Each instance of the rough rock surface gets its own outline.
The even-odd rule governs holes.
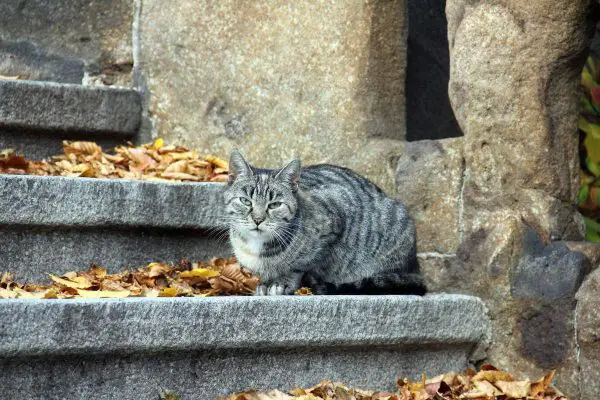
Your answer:
[[[532,376],[551,366],[557,368],[557,384],[573,398],[578,398],[580,388],[573,321],[575,303],[572,295],[586,270],[582,256],[566,252],[563,245],[552,245],[544,249],[549,261],[554,255],[558,263],[552,262],[553,273],[560,275],[559,269],[568,270],[570,279],[547,282],[550,292],[523,298],[545,264],[544,257],[527,257],[522,244],[531,228],[545,244],[558,240],[582,240],[584,227],[575,207],[579,180],[577,120],[578,116],[578,87],[581,70],[594,29],[593,1],[518,1],[493,2],[478,0],[448,0],[446,6],[451,65],[449,95],[458,122],[463,132],[465,166],[462,217],[464,239],[455,258],[463,270],[472,271],[473,293],[479,294],[490,308],[494,323],[494,344],[490,350],[490,361],[502,368],[509,368]],[[551,321],[555,331],[541,325],[541,321]],[[511,291],[511,282],[517,289]]]
[[[597,399],[600,392],[600,342],[598,339],[600,336],[600,270],[596,270],[588,276],[576,296],[578,303],[576,313],[576,324],[579,353],[580,372],[579,381],[582,383],[581,388],[581,400],[593,400]]]
[[[132,28],[134,9],[134,2],[125,0],[109,1],[71,0],[67,2],[48,0],[23,1],[19,0],[3,0],[0,4],[0,75],[9,76],[20,76],[24,79],[52,81],[66,83],[92,83],[96,81],[106,84],[115,84],[131,86],[131,72],[133,63],[132,44]]]
[[[251,160],[266,166],[277,166],[298,155],[306,164],[329,162],[351,167],[372,178],[391,193],[393,186],[393,171],[389,171],[388,156],[397,154],[405,135],[404,108],[404,90],[406,29],[405,0],[357,2],[293,2],[281,1],[240,3],[230,0],[215,2],[180,1],[172,2],[150,0],[144,2],[140,19],[140,72],[152,95],[150,109],[157,133],[168,141],[192,146],[206,152],[226,154],[234,147],[241,149]],[[381,146],[375,139],[387,139]]]
[[[416,224],[418,241],[418,252],[432,252],[446,254],[455,253],[461,239],[460,234],[461,230],[460,221],[462,195],[461,191],[463,180],[464,162],[461,139],[446,139],[437,141],[427,140],[407,143],[404,150],[397,160],[396,173],[396,196],[406,204]]]

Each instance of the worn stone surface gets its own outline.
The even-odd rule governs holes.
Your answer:
[[[21,176],[0,176],[4,194],[0,200],[0,231],[0,257],[3,269],[15,273],[19,279],[36,280],[47,279],[47,273],[57,273],[85,269],[93,262],[115,270],[155,261],[177,262],[183,258],[205,260],[217,256],[228,256],[231,252],[221,226],[220,211],[222,183],[162,183],[139,181],[80,178]]]
[[[406,21],[404,0],[356,2],[293,2],[281,1],[240,3],[235,1],[203,2],[184,0],[172,2],[150,0],[144,2],[140,18],[140,75],[152,94],[150,108],[157,134],[169,141],[190,145],[206,152],[226,154],[234,147],[239,148],[252,160],[268,166],[278,166],[296,155],[306,164],[329,162],[351,167],[368,176],[391,192],[393,187],[393,174],[388,174],[386,157],[372,138],[387,139],[386,150],[405,137],[404,96]],[[378,151],[369,151],[370,146],[378,147]]]
[[[30,157],[39,158],[55,155],[64,139],[95,140],[102,144],[112,146],[134,139],[140,126],[142,110],[140,93],[129,89],[103,88],[94,88],[77,85],[24,81],[0,81],[0,148],[14,148]]]
[[[600,264],[600,243],[587,242],[583,241],[573,242],[568,242],[563,242],[571,251],[583,253],[587,257],[590,262],[591,269],[593,270],[597,269]]]
[[[295,386],[310,386],[326,377],[364,387],[393,389],[397,376],[419,377],[423,370],[430,375],[465,368],[474,349],[485,346],[490,334],[489,320],[482,302],[472,296],[354,296],[197,298],[42,301],[1,300],[0,315],[4,327],[0,344],[0,387],[17,398],[113,398],[117,396],[144,399],[156,398],[159,389],[170,389],[189,398],[210,398],[253,387],[289,389]]]
[[[455,253],[461,239],[460,218],[464,162],[461,139],[446,139],[438,141],[427,140],[407,143],[404,150],[397,160],[396,175],[396,196],[406,204],[416,223],[419,252]]]
[[[562,1],[559,7],[555,1],[548,0],[533,2],[510,1],[502,4],[483,1],[452,0],[447,2],[448,29],[451,58],[449,96],[459,123],[465,135],[467,165],[472,168],[471,184],[479,190],[482,196],[505,192],[519,188],[539,189],[566,202],[573,202],[578,188],[578,139],[576,124],[578,114],[579,76],[594,29],[592,1]]]
[[[175,229],[207,229],[217,225],[221,214],[222,192],[225,184],[213,183],[171,183],[116,179],[76,178],[60,177],[1,175],[0,180],[5,193],[0,199],[0,224],[7,225],[56,226],[81,227],[155,227]]]
[[[407,48],[406,93],[406,136],[409,141],[429,139],[438,139],[461,136],[463,135],[457,123],[448,98],[448,84],[450,67],[445,9],[446,0],[407,0],[407,7],[409,22]]]
[[[183,259],[207,261],[214,257],[230,257],[232,253],[224,231],[210,230],[143,228],[128,228],[121,226],[104,227],[35,227],[3,226],[0,230],[0,257],[2,257],[1,271],[11,271],[20,281],[41,282],[49,282],[49,273],[60,274],[72,271],[87,270],[92,263],[104,266],[112,272],[116,272],[133,267],[143,266],[150,262],[178,262]]]
[[[511,280],[511,291],[514,298],[537,300],[548,303],[574,296],[585,277],[591,269],[589,261],[583,253],[570,251],[563,242],[553,242],[546,245],[532,228],[527,228],[523,243],[523,253],[519,262],[513,272]]]
[[[581,391],[581,400],[595,400],[600,390],[600,342],[598,339],[600,336],[600,271],[598,269],[591,273],[581,287],[576,297],[578,302],[576,313],[576,325],[579,350],[579,356]]]
[[[541,375],[543,368],[551,365],[557,368],[556,384],[573,398],[578,398],[580,388],[573,325],[574,314],[572,296],[584,272],[582,256],[558,255],[564,248],[560,245],[551,245],[547,251],[555,255],[554,267],[568,273],[569,279],[562,277],[558,285],[544,280],[548,293],[537,290],[534,280],[541,275],[542,259],[521,260],[523,240],[528,229],[533,228],[545,243],[558,240],[582,240],[584,227],[575,207],[579,181],[578,136],[576,126],[578,115],[578,88],[581,70],[594,29],[593,1],[520,1],[492,2],[477,0],[448,0],[446,7],[450,53],[449,97],[458,122],[463,132],[465,164],[463,195],[463,232],[465,240],[461,246],[470,259],[480,259],[489,276],[487,291],[478,283],[474,287],[489,307],[494,323],[494,344],[490,350],[489,360],[498,366],[531,376]],[[535,328],[544,320],[551,317],[555,330]],[[511,282],[520,288],[519,299],[511,297]],[[481,238],[474,249],[467,244]],[[481,275],[473,275],[473,283],[480,279]],[[457,260],[463,263],[459,250]]]
[[[26,1],[16,0],[5,0],[0,3],[0,75],[11,76],[20,76],[25,79],[36,80],[44,80],[67,83],[90,83],[115,84],[131,86],[131,72],[133,63],[132,44],[132,29],[134,10],[134,2],[122,0],[116,1],[98,1],[76,0],[61,1],[43,0]]]

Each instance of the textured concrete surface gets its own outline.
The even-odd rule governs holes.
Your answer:
[[[64,0],[60,1],[46,0],[3,0],[0,4],[0,75],[11,76],[20,76],[25,79],[52,81],[66,83],[88,83],[115,84],[131,86],[131,71],[133,62],[132,47],[132,29],[134,10],[134,2],[126,0],[96,1],[80,0]]]
[[[0,271],[10,271],[20,280],[35,282],[49,282],[49,273],[57,274],[86,269],[93,263],[104,266],[112,272],[117,272],[127,268],[142,266],[151,261],[168,262],[178,262],[185,258],[189,260],[209,260],[213,257],[231,257],[231,250],[224,232],[213,229],[209,230],[144,228],[129,228],[116,226],[107,228],[85,227],[52,227],[12,226],[0,227]]]
[[[37,301],[0,300],[0,373],[0,389],[17,399],[32,398],[130,398],[155,399],[159,389],[169,389],[191,398],[209,398],[252,387],[289,389],[297,385],[312,385],[320,380],[330,378],[365,387],[393,388],[397,376],[419,377],[422,371],[433,374],[452,369],[459,370],[466,367],[474,349],[485,347],[490,335],[490,325],[483,302],[474,297],[446,295],[421,297],[405,296],[372,296],[258,297]]]
[[[178,261],[183,258],[207,260],[214,256],[229,256],[230,250],[220,225],[221,183],[162,183],[126,180],[55,177],[15,176],[0,176],[3,194],[0,198],[0,248],[1,270],[13,271],[19,279],[46,280],[49,272],[57,273],[85,269],[93,262],[115,270],[154,261]]]
[[[240,3],[232,0],[200,2],[184,0],[170,1],[144,0],[140,16],[140,63],[139,72],[151,93],[150,110],[158,134],[168,141],[190,145],[205,153],[228,154],[232,148],[240,148],[255,164],[275,167],[298,155],[305,164],[324,162],[339,163],[365,174],[391,192],[393,187],[393,173],[388,172],[388,160],[405,136],[404,103],[406,20],[404,0],[358,2],[296,2],[280,1]]]
[[[172,183],[117,179],[104,179],[13,175],[0,175],[0,184],[3,189],[3,194],[0,198],[0,224],[11,225],[58,226],[73,227],[154,227],[180,229],[204,229],[214,227],[218,222],[218,218],[221,213],[222,193],[225,185],[218,183]]]
[[[139,127],[141,115],[141,101],[139,93],[133,90],[102,87],[88,87],[79,85],[61,84],[46,82],[20,81],[0,80],[0,128],[22,128],[36,130],[50,130],[116,133],[128,137],[135,134]]]
[[[54,155],[61,149],[62,140],[94,140],[106,146],[112,146],[129,140],[133,141],[140,127],[142,110],[140,94],[134,90],[110,88],[96,88],[79,85],[61,84],[46,82],[0,80],[0,148],[14,148],[32,158],[37,159]]]

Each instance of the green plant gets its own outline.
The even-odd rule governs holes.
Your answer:
[[[600,114],[600,60],[595,60],[591,55],[587,60],[582,73],[581,82],[584,89],[581,99],[583,109],[579,121],[578,126],[583,135],[581,185],[578,197],[578,206],[585,219],[586,231],[586,239],[595,242],[600,242]]]

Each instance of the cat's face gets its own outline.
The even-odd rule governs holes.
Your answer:
[[[289,237],[290,225],[295,218],[298,206],[296,196],[298,179],[300,172],[300,163],[296,159],[279,171],[263,171],[259,169],[253,169],[243,158],[239,152],[233,151],[230,160],[230,183],[224,194],[228,226],[234,231],[249,239],[254,238],[262,240],[279,240],[284,241]]]

